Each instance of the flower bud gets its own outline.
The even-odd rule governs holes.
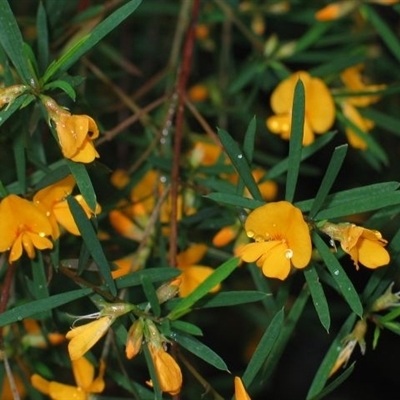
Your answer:
[[[400,304],[399,302],[400,298],[400,292],[393,293],[392,291],[393,285],[394,287],[394,282],[392,282],[385,292],[372,304],[371,308],[371,312],[377,312],[393,307],[399,306]]]
[[[24,85],[13,85],[0,89],[0,108],[4,106],[6,104],[10,103],[16,99],[19,96],[25,92],[28,88],[28,86]]]
[[[178,278],[175,279],[162,285],[157,289],[156,293],[159,304],[161,304],[176,296],[178,294],[180,286],[182,279],[178,277]]]
[[[128,332],[128,335],[126,343],[126,350],[125,348],[127,359],[131,359],[137,355],[141,349],[143,338],[144,322],[142,318],[139,318],[132,324]]]

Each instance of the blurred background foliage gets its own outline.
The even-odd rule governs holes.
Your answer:
[[[268,172],[288,156],[289,143],[267,130],[266,121],[273,113],[270,104],[271,94],[281,81],[297,71],[304,71],[325,81],[338,103],[343,85],[339,75],[348,67],[363,64],[366,83],[386,85],[378,102],[361,110],[362,114],[374,121],[367,150],[348,147],[346,158],[330,192],[335,192],[377,183],[400,180],[399,158],[400,154],[399,80],[400,44],[398,40],[400,4],[349,0],[337,3],[352,5],[344,14],[329,21],[317,21],[316,13],[331,2],[316,0],[271,1],[243,0],[143,0],[134,13],[83,56],[61,77],[76,90],[76,102],[59,86],[45,92],[75,114],[88,114],[97,122],[100,132],[96,147],[100,155],[87,169],[102,210],[97,219],[99,236],[105,255],[110,262],[140,251],[140,242],[124,235],[110,222],[110,212],[121,207],[121,200],[129,198],[129,190],[137,185],[149,170],[157,170],[162,183],[178,177],[172,172],[177,162],[179,169],[178,185],[189,199],[176,233],[171,233],[178,254],[194,243],[206,243],[207,250],[200,263],[214,268],[230,258],[234,251],[234,241],[222,247],[213,246],[213,238],[219,230],[244,218],[243,208],[220,204],[205,196],[213,192],[235,193],[238,180],[226,178],[233,171],[222,152],[217,162],[196,167],[193,150],[198,142],[219,143],[218,129],[225,131],[241,146],[246,146],[245,135],[252,120],[255,124],[253,166]],[[278,351],[251,392],[253,399],[304,399],[326,352],[350,312],[348,304],[331,287],[325,286],[331,317],[329,333],[323,328],[311,300],[307,303],[285,347]],[[9,1],[25,41],[37,56],[42,50],[43,32],[37,24],[38,4],[44,5],[48,27],[49,61],[58,57],[125,2],[118,0],[65,0],[25,1]],[[204,333],[200,340],[222,358],[233,375],[242,375],[258,342],[274,315],[261,301],[232,307],[200,308],[185,316],[185,320],[199,326]],[[14,141],[16,132],[22,132],[26,176],[43,169],[42,162],[55,166],[60,159],[60,151],[41,115],[38,104],[31,104],[19,111],[1,126],[0,144],[1,182],[10,189],[19,178],[18,149]],[[356,348],[351,360],[356,362],[353,372],[327,399],[392,399],[398,385],[395,365],[400,354],[399,337],[387,329],[383,331],[376,349],[372,349],[372,329],[366,333],[367,350],[364,356]],[[232,376],[183,351],[185,359],[183,399],[215,398],[214,389],[225,399],[233,395]],[[332,137],[301,164],[294,200],[298,202],[315,196],[335,147],[348,143],[345,132],[346,121],[337,116],[331,129]],[[120,368],[135,372],[132,379],[141,383],[149,378],[143,358],[134,359],[128,366],[120,355],[109,358],[106,373],[107,386],[102,398],[132,398]],[[29,360],[27,369],[50,375],[57,365],[56,380],[71,377],[62,348],[30,349],[27,358],[20,354],[20,367]],[[399,204],[382,209],[383,220],[369,212],[352,216],[352,220],[380,230],[389,241],[399,230]],[[291,309],[304,284],[304,276],[298,273],[283,283],[272,279],[267,282],[277,308]],[[152,222],[158,232],[141,267],[166,267],[171,265],[170,244],[171,234],[162,234],[162,221]],[[46,322],[46,328],[66,332],[72,323],[67,315],[82,315],[96,310],[87,298],[65,305]],[[223,282],[223,290],[262,290],[255,282],[266,279],[255,270],[243,265]],[[80,238],[66,234],[60,241],[59,253],[64,260],[77,260],[86,251]],[[29,263],[17,270],[14,304],[21,304],[30,298],[27,277],[33,279]],[[350,260],[342,258],[341,262],[358,292],[362,292],[372,273],[368,268],[356,271]],[[59,273],[47,271],[51,294],[77,289],[76,282]],[[277,188],[270,200],[285,199],[286,173],[272,176]],[[392,280],[398,285],[398,258],[395,252],[390,268],[390,276],[381,280],[388,286]],[[119,169],[127,171],[127,186],[117,188],[110,178]],[[130,290],[126,299],[136,304],[147,300],[142,290]],[[189,364],[214,388],[208,391],[188,371]],[[184,49],[191,22],[195,24],[192,54]],[[88,282],[96,282],[98,276],[90,268],[82,275]],[[181,137],[179,160],[175,149],[177,131]],[[48,66],[42,57],[37,68],[41,75]],[[184,106],[182,126],[177,126],[176,116]],[[184,103],[179,104],[179,90],[185,90]],[[4,80],[10,79],[9,70],[3,68]],[[199,7],[198,16],[193,13],[197,2]],[[4,66],[6,57],[3,51],[1,59]],[[187,67],[187,82],[182,78]],[[162,194],[154,199],[153,208]]]

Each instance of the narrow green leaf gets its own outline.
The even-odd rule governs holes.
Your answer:
[[[316,22],[310,25],[312,27],[302,36],[296,40],[295,49],[295,54],[303,52],[308,48],[314,44],[320,42],[322,37],[326,31],[330,29],[333,24],[328,21],[324,22]]]
[[[313,302],[315,308],[321,323],[328,333],[329,331],[331,321],[330,316],[329,307],[323,288],[321,284],[316,270],[312,264],[311,266],[305,269],[304,273],[311,295]]]
[[[329,207],[318,212],[315,218],[316,220],[331,219],[342,217],[380,209],[388,206],[400,204],[400,191],[397,191],[390,193],[380,195],[380,194],[377,190],[375,193],[371,192],[364,198],[358,198],[356,202],[349,199],[346,203],[333,207]]]
[[[320,209],[324,202],[326,197],[335,181],[338,174],[341,168],[347,152],[348,145],[341,145],[343,146],[336,147],[330,161],[317,193],[314,200],[309,216],[312,220]]]
[[[153,396],[154,396],[154,400],[161,400],[163,399],[158,378],[158,375],[154,365],[153,359],[152,359],[149,348],[148,349],[148,344],[145,344],[142,348],[143,353],[144,353],[148,370],[150,374],[151,379],[154,393]]]
[[[254,145],[256,133],[256,119],[254,116],[248,125],[243,141],[243,154],[246,160],[251,164],[253,159]],[[241,178],[238,183],[236,193],[239,195],[243,194],[244,186],[244,182]]]
[[[43,77],[43,83],[45,83],[55,74],[65,72],[86,53],[90,50],[101,40],[112,31],[134,12],[141,2],[141,0],[130,0],[97,25],[90,33],[69,49],[56,61],[49,66]]]
[[[147,276],[142,274],[141,277],[141,282],[144,293],[147,299],[151,306],[151,308],[153,312],[156,317],[159,317],[161,313],[161,309],[157,296],[156,291],[151,281]]]
[[[376,184],[368,185],[357,188],[337,192],[327,196],[324,206],[326,208],[333,208],[345,205],[347,206],[350,203],[355,203],[366,198],[369,203],[374,198],[383,196],[389,194],[391,194],[400,187],[400,182],[386,182]],[[314,199],[294,203],[298,207],[304,212],[310,212]]]
[[[37,191],[44,188],[49,186],[63,179],[70,174],[70,172],[69,168],[65,165],[61,165],[60,167],[53,169],[55,170],[49,169],[48,171],[35,185],[34,190]]]
[[[76,99],[76,93],[74,89],[70,83],[63,80],[56,80],[49,83],[44,86],[44,90],[50,90],[59,89],[66,93],[74,102]]]
[[[40,73],[44,72],[45,68],[49,65],[49,39],[47,18],[47,14],[42,2],[39,2],[36,18],[37,40],[38,65]]]
[[[189,335],[182,332],[174,331],[170,337],[179,344],[190,352],[206,362],[211,365],[220,370],[229,372],[228,368],[226,364],[220,356],[207,346],[194,337]]]
[[[289,145],[289,153],[288,170],[286,182],[285,200],[289,202],[293,202],[299,171],[302,149],[303,132],[305,113],[305,95],[304,86],[301,80],[299,79],[296,84],[294,93],[290,140]]]
[[[180,275],[181,271],[175,268],[167,267],[160,267],[156,268],[150,268],[134,272],[116,279],[115,281],[118,289],[141,285],[142,280],[142,276],[146,276],[147,279],[154,283],[167,281],[176,277]]]
[[[265,201],[256,200],[237,195],[225,193],[215,192],[204,196],[206,198],[208,198],[218,203],[225,204],[238,207],[253,209],[265,204]]]
[[[22,79],[26,84],[33,84],[37,80],[30,67],[24,51],[24,44],[21,32],[13,13],[7,0],[0,0],[0,43],[4,50],[7,54],[18,73]]]
[[[314,233],[313,236],[313,241],[316,246],[318,251],[323,259],[326,266],[344,298],[354,312],[361,317],[363,314],[363,307],[360,300],[359,296],[352,283],[339,262],[328,246],[327,246],[323,240],[318,234]]]
[[[362,13],[365,15],[366,19],[370,21],[394,57],[400,62],[400,43],[397,36],[389,27],[386,23],[377,13],[373,8],[365,4],[363,4],[361,8]]]
[[[87,217],[86,214],[76,199],[72,196],[68,196],[67,199],[68,205],[84,241],[89,251],[98,267],[99,271],[110,291],[115,296],[117,294],[115,283],[111,275],[110,265],[106,258],[96,233],[91,222]]]
[[[337,377],[328,385],[316,396],[311,399],[312,400],[318,400],[323,399],[330,393],[338,387],[343,384],[346,379],[350,376],[353,371],[355,367],[355,362],[353,362],[350,366],[346,368],[344,372]]]
[[[265,331],[255,350],[251,359],[248,364],[246,369],[242,377],[244,384],[248,387],[250,386],[260,370],[264,364],[275,344],[282,330],[284,319],[284,310],[282,309],[276,313],[271,322]]]
[[[239,257],[233,257],[221,265],[192,292],[186,297],[181,300],[173,310],[169,313],[168,318],[172,320],[176,319],[189,312],[195,303],[209,293],[210,290],[220,283],[225,279],[235,270],[238,265],[239,261]]]
[[[202,336],[203,336],[203,333],[201,329],[197,326],[191,323],[184,321],[178,320],[174,320],[176,321],[171,321],[171,326],[174,330],[176,329],[191,335]]]
[[[241,291],[237,291],[223,292],[216,293],[209,297],[204,298],[201,302],[201,308],[227,307],[230,306],[245,304],[264,300],[267,296],[271,296],[273,295],[264,292],[256,291],[250,291],[245,290]]]
[[[309,389],[306,399],[309,400],[314,399],[323,389],[329,377],[329,375],[339,355],[342,345],[343,340],[351,331],[356,319],[356,315],[352,312],[340,329],[340,330],[335,338],[332,342],[317,372]]]
[[[84,164],[75,162],[67,159],[64,159],[67,165],[75,179],[80,192],[91,210],[96,210],[97,201],[96,194],[93,187],[90,177]]]
[[[262,201],[262,196],[259,189],[257,184],[252,174],[250,166],[248,160],[247,160],[243,151],[229,133],[223,130],[219,129],[218,131],[218,135],[223,145],[225,150],[237,172],[252,196],[256,200]]]
[[[0,327],[10,324],[14,322],[23,320],[25,318],[30,317],[41,312],[50,310],[57,307],[67,304],[79,298],[89,295],[92,291],[91,289],[85,288],[55,295],[43,299],[31,301],[9,310],[0,315]]]

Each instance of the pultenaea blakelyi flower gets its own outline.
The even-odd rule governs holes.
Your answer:
[[[71,360],[76,360],[80,358],[101,339],[115,320],[120,316],[127,313],[132,310],[133,306],[127,303],[120,303],[110,304],[106,303],[100,312],[81,317],[79,318],[96,318],[95,320],[87,324],[72,328],[66,335],[66,338],[70,340],[68,347],[69,354]]]
[[[99,156],[92,141],[99,136],[99,131],[95,122],[90,116],[84,115],[73,115],[58,105],[53,99],[43,96],[43,102],[48,112],[50,119],[54,122],[60,146],[64,157],[76,162],[89,163]]]
[[[50,222],[46,215],[37,208],[33,203],[14,194],[10,194],[3,199],[0,203],[0,252],[4,252],[10,249],[9,262],[13,262],[19,259],[22,255],[24,249],[30,259],[35,257],[35,248],[40,250],[53,248],[53,244],[48,237],[52,232],[52,227]]]
[[[349,254],[357,269],[359,268],[359,263],[368,268],[373,269],[387,265],[390,261],[390,256],[388,252],[384,247],[388,242],[384,239],[383,240],[381,233],[375,230],[370,230],[351,223],[346,223],[334,224],[329,222],[325,222],[320,229],[333,239],[339,241],[342,249]]]
[[[236,376],[234,379],[235,393],[235,400],[251,400],[250,396],[248,394],[240,377]]]
[[[282,138],[288,140],[291,132],[291,123],[294,92],[297,81],[300,79],[304,85],[305,95],[305,106],[303,144],[308,145],[314,141],[314,134],[322,134],[328,131],[333,124],[335,117],[335,108],[332,96],[327,86],[321,79],[313,77],[304,71],[300,71],[291,75],[277,86],[271,96],[270,102],[272,110],[275,114],[267,119],[266,124],[269,130],[275,134],[280,134]]]
[[[256,262],[257,266],[261,267],[264,275],[268,277],[277,278],[283,280],[288,276],[292,266],[299,269],[306,267],[311,259],[312,247],[309,229],[300,210],[287,201],[280,201],[266,204],[252,211],[247,218],[245,224],[245,229],[248,236],[256,242],[244,245],[240,251],[240,255],[243,261],[248,262]]]
[[[69,385],[53,381],[49,381],[37,374],[33,374],[31,377],[32,386],[44,394],[48,395],[53,400],[65,400],[69,399],[80,400],[88,400],[92,397],[90,395],[94,393],[101,393],[105,387],[104,377],[105,369],[105,364],[102,362],[99,369],[99,374],[95,379],[94,372],[94,366],[86,358],[82,357],[72,362],[72,370],[75,378],[76,386]]]

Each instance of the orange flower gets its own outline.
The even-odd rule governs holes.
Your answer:
[[[79,318],[96,318],[96,320],[84,325],[72,328],[66,335],[66,338],[70,340],[68,348],[70,359],[74,361],[80,358],[98,342],[104,335],[115,320],[118,317],[131,311],[133,307],[132,305],[125,303],[117,303],[113,304],[106,304],[100,312],[81,317]]]
[[[94,120],[90,117],[86,115],[74,115],[63,109],[52,99],[47,97],[43,97],[44,103],[50,117],[55,123],[57,133],[60,146],[64,157],[76,162],[89,163],[99,156],[92,141],[99,136],[99,130]]]
[[[165,351],[162,345],[158,346],[151,342],[148,345],[148,346],[157,376],[159,385],[162,392],[166,392],[173,396],[179,394],[181,390],[182,384],[182,375],[181,370],[179,366],[171,355]],[[152,383],[150,380],[148,383],[152,387]]]
[[[319,228],[334,240],[340,241],[341,246],[344,251],[349,254],[357,269],[359,268],[359,263],[368,268],[373,269],[387,265],[390,261],[390,255],[384,247],[388,242],[384,239],[383,240],[381,233],[375,230],[371,230],[349,223],[334,224],[327,222]]]
[[[300,79],[304,85],[305,93],[305,110],[303,144],[308,145],[314,141],[314,133],[321,134],[329,130],[333,124],[335,116],[335,108],[333,99],[328,88],[321,79],[312,77],[306,71],[301,71],[293,74],[278,85],[272,94],[271,99],[271,105],[272,111],[276,114],[267,119],[266,124],[269,130],[275,134],[280,134],[282,138],[287,140],[290,138],[291,126],[291,120],[294,92],[297,81]]]
[[[142,318],[139,318],[132,324],[128,332],[126,343],[126,358],[131,359],[138,354],[140,350],[142,345],[143,339],[144,322]]]
[[[105,367],[104,361],[100,363],[99,374],[95,379],[94,374],[94,367],[86,358],[82,357],[72,361],[72,368],[74,376],[76,382],[76,386],[68,385],[53,381],[49,381],[34,373],[31,377],[32,386],[44,394],[48,395],[51,399],[56,400],[72,399],[79,400],[88,400],[93,393],[101,393],[105,387],[104,377]]]
[[[0,399],[3,400],[13,400],[16,398],[11,386],[10,382],[7,376],[4,376],[4,378],[2,382],[2,386],[0,390]],[[23,381],[19,376],[13,373],[12,376],[17,393],[20,396],[17,398],[24,399],[26,396],[26,392],[27,392]]]
[[[354,10],[357,6],[357,2],[353,0],[342,0],[337,2],[334,2],[326,6],[321,9],[315,14],[315,18],[319,21],[329,21],[333,20],[338,19],[348,14]]]
[[[189,88],[188,92],[187,94],[189,99],[194,102],[203,102],[207,100],[209,96],[209,90],[206,85],[202,84],[196,84]]]
[[[46,249],[50,249],[54,246],[47,236],[50,236],[52,232],[52,227],[47,216],[35,207],[33,203],[16,195],[12,194],[4,198],[0,203],[0,252],[10,250],[9,259],[10,263],[19,259],[22,255],[24,249],[30,259],[35,257],[35,248],[41,250]]]
[[[185,297],[191,293],[200,284],[214,272],[214,269],[210,267],[201,265],[195,265],[204,255],[207,250],[207,246],[203,244],[197,244],[190,247],[177,255],[177,268],[183,272],[179,277],[181,281],[179,289],[179,297]],[[209,292],[213,293],[220,290],[220,284],[218,284]]]
[[[236,376],[234,379],[235,393],[235,400],[251,400],[251,399],[247,392],[241,379],[241,378]]]
[[[280,201],[266,204],[252,211],[247,218],[245,224],[246,235],[256,241],[254,243],[246,244],[240,250],[240,255],[243,261],[248,262],[256,262],[257,266],[261,267],[264,275],[268,277],[277,278],[283,280],[288,276],[292,266],[300,269],[306,267],[311,259],[312,245],[308,226],[303,217],[301,211],[290,203],[285,201]]]
[[[347,96],[341,103],[343,113],[347,119],[348,119],[364,132],[367,133],[374,125],[373,121],[367,119],[361,116],[356,107],[366,107],[378,101],[381,96],[373,93],[385,89],[387,85],[367,85],[363,82],[361,72],[364,68],[364,64],[358,64],[343,71],[340,76],[347,89],[345,90],[352,92],[368,92],[371,94],[365,94],[358,96]],[[345,130],[349,143],[355,148],[361,149],[363,150],[367,148],[367,143],[350,127],[346,127]]]

